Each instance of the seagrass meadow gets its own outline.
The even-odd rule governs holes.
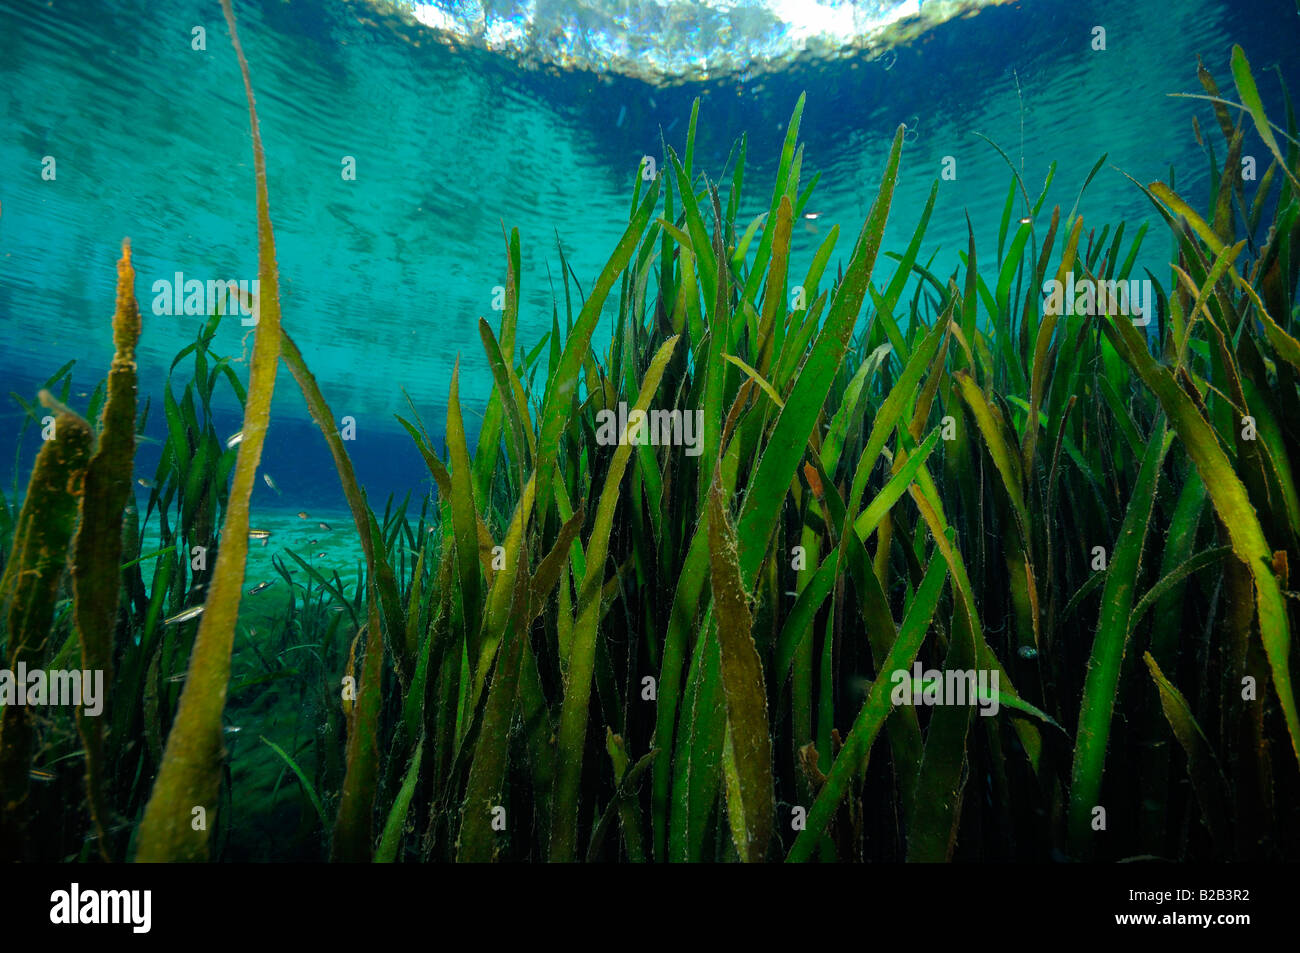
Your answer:
[[[676,149],[665,136],[636,168],[599,265],[579,268],[560,243],[504,223],[497,244],[495,303],[473,322],[489,381],[470,395],[466,352],[450,359],[436,415],[412,395],[381,423],[351,412],[300,337],[314,319],[298,307],[272,222],[297,200],[258,121],[260,63],[223,0],[225,32],[212,21],[207,42],[240,65],[254,162],[237,166],[249,189],[224,209],[256,232],[256,321],[233,293],[210,302],[162,377],[138,372],[137,352],[160,319],[143,242],[119,243],[111,352],[63,366],[13,401],[20,414],[13,485],[0,492],[0,858],[24,861],[612,862],[1290,860],[1300,852],[1300,720],[1295,697],[1300,558],[1300,132],[1283,77],[1237,44],[1163,79],[1199,165],[1122,183],[1143,213],[1107,221],[1081,213],[1096,179],[1123,175],[1086,139],[1087,173],[1076,182],[1030,181],[1010,142],[978,143],[999,164],[995,212],[942,225],[965,237],[939,257],[931,237],[942,171],[917,204],[898,200],[918,123],[899,124],[872,163],[867,206],[851,228],[816,231],[819,177],[800,134],[817,91],[793,99],[770,157],[743,130],[718,167],[703,163],[709,100],[688,100]],[[311,423],[339,511],[268,516],[257,500],[290,492],[263,465],[286,414]],[[367,492],[368,433],[389,426],[420,466],[403,493]],[[555,269],[540,317],[522,290],[533,242]],[[85,678],[77,704],[53,701],[72,671]]]

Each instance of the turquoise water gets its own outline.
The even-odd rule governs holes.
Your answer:
[[[803,92],[804,183],[820,172],[822,185],[793,232],[796,277],[833,226],[843,231],[831,268],[846,259],[873,197],[893,130],[903,123],[907,142],[884,251],[902,251],[942,170],[920,259],[942,280],[956,269],[972,222],[984,279],[997,275],[997,229],[1013,166],[1035,197],[1053,161],[1057,172],[1033,241],[1040,244],[1053,205],[1068,216],[1090,169],[1098,174],[1077,204],[1090,229],[1125,220],[1130,241],[1142,221],[1155,225],[1138,265],[1169,286],[1169,234],[1134,183],[1170,178],[1199,208],[1210,186],[1192,117],[1218,142],[1209,105],[1168,94],[1199,91],[1198,54],[1228,89],[1227,56],[1233,42],[1245,46],[1271,116],[1285,117],[1278,76],[1300,90],[1296,0],[960,1],[978,14],[939,22],[958,0],[680,0],[713,21],[664,23],[661,47],[616,32],[668,15],[669,0],[487,0],[494,16],[478,24],[481,0],[433,0],[469,24],[470,41],[456,43],[396,10],[409,7],[436,21],[429,2],[237,0],[241,32],[258,95],[278,249],[284,326],[297,340],[336,416],[352,420],[357,438],[347,446],[399,581],[411,580],[430,502],[427,470],[393,417],[413,404],[439,444],[454,367],[472,442],[491,381],[476,328],[505,280],[504,232],[517,227],[523,243],[519,345],[531,350],[566,304],[559,249],[573,266],[575,306],[621,234],[641,157],[683,149],[692,100],[702,102],[694,163],[728,193],[732,141],[750,136],[741,226],[765,210],[788,115]],[[142,553],[177,542],[148,502],[165,430],[161,405],[174,354],[195,338],[201,315],[164,313],[172,279],[250,281],[256,273],[253,173],[243,86],[217,2],[0,1],[0,446],[10,453],[25,417],[19,408],[57,368],[75,362],[67,401],[81,411],[108,366],[115,269],[121,238],[131,237],[145,327],[139,353],[141,397],[152,409],[136,458],[135,514],[144,516]],[[325,844],[273,740],[301,759],[330,806],[341,785],[345,731],[337,678],[353,670],[364,621],[322,590],[322,577],[359,601],[363,559],[334,465],[291,377],[282,372],[251,504],[250,538],[223,718],[234,832],[216,852],[225,859],[318,859]],[[119,803],[123,818],[135,816],[188,670],[193,626],[174,622],[199,608],[210,576],[192,564],[172,589],[147,555],[129,607],[139,619],[145,581],[160,613],[118,644],[139,667],[142,737],[112,736],[135,787]],[[614,714],[609,680],[633,681],[660,650],[674,558],[639,564],[646,536],[637,499],[597,516],[612,545],[588,535],[586,557],[637,558],[637,577],[617,571],[624,604],[601,627],[593,697]],[[970,543],[981,623],[1019,676],[1034,669],[1003,592],[1003,566],[985,559],[986,541],[1011,524],[956,496],[952,522]],[[859,19],[896,2],[935,17],[883,28],[836,54],[782,55],[788,34],[755,20],[760,3]],[[1054,709],[1064,725],[1085,682],[1089,603],[1069,556],[1052,561],[1041,572],[1048,619],[1072,592],[1052,632],[1060,669]],[[391,641],[385,719],[408,712],[402,638],[452,630],[457,663],[469,578],[450,562],[423,583],[440,597]],[[855,707],[874,665],[869,638],[841,653],[833,614],[820,640],[816,737],[845,727],[840,702]],[[561,739],[572,677],[561,625],[546,619],[532,677]],[[992,856],[1049,857],[1047,802],[1034,795],[1014,808],[1032,839],[996,845],[982,825],[964,845],[992,845]],[[469,638],[461,676],[437,662],[443,715],[425,716],[455,737],[471,726]],[[44,805],[52,839],[79,813],[84,787],[64,746]],[[773,791],[790,807],[794,742],[808,734],[794,708],[771,723],[781,759]],[[646,707],[626,706],[606,723],[639,750],[661,736]],[[212,346],[245,377],[249,328],[233,316],[222,321]],[[0,471],[5,496],[21,495],[39,437],[32,427]],[[1199,576],[1184,608],[1188,623],[1214,622],[1223,599]],[[437,771],[461,772],[462,755],[435,736],[423,784],[450,790]],[[983,772],[984,752],[972,746],[969,805],[1015,786]],[[741,41],[776,58],[740,67],[699,51]],[[407,737],[387,735],[383,805],[402,773]],[[224,382],[216,395],[216,432],[225,440],[243,425]],[[531,38],[527,55],[508,49],[511,29],[542,29],[529,16],[574,10]],[[712,664],[696,637],[691,735]],[[1183,657],[1200,670],[1199,697],[1219,680],[1218,662],[1197,650]],[[1136,725],[1149,712],[1124,686],[1114,716]],[[897,825],[873,789],[861,802],[872,825]],[[1041,512],[1072,536],[1074,498]],[[586,477],[617,487],[598,451],[588,453]],[[687,524],[653,534],[662,553],[686,542]],[[479,497],[493,540],[504,539],[501,510]],[[576,572],[554,585],[591,608]],[[1113,758],[1131,760],[1138,736],[1117,733]],[[694,466],[662,470],[690,497]],[[791,603],[769,599],[755,619],[778,622]],[[433,856],[440,795],[435,793],[423,855]],[[1244,152],[1266,168],[1264,147],[1249,129]],[[188,386],[192,362],[177,365],[173,390]],[[156,655],[144,651],[146,632],[164,632]],[[880,258],[875,283],[889,280],[893,262]],[[202,525],[182,545],[216,538]],[[1113,485],[1118,502],[1128,479],[1121,465]],[[604,351],[611,313],[594,341]],[[1103,506],[1093,528],[1120,512]],[[802,468],[816,499],[821,481]]]
[[[641,155],[661,156],[660,137],[681,152],[692,98],[702,97],[696,165],[727,187],[730,143],[744,130],[750,137],[743,220],[765,207],[785,122],[798,93],[807,90],[805,178],[820,170],[822,183],[794,237],[796,272],[836,222],[843,257],[867,212],[889,139],[899,122],[910,129],[886,247],[902,250],[946,155],[956,159],[957,180],[943,182],[920,258],[945,277],[966,245],[967,212],[983,257],[991,260],[1010,170],[977,131],[999,143],[1036,194],[1053,159],[1059,164],[1048,203],[1068,212],[1087,173],[1103,152],[1109,157],[1079,205],[1087,223],[1154,220],[1147,202],[1120,170],[1145,183],[1176,170],[1180,189],[1203,196],[1205,163],[1191,131],[1191,117],[1213,123],[1208,105],[1166,95],[1201,91],[1194,72],[1197,53],[1225,83],[1229,45],[1240,41],[1249,53],[1271,114],[1283,115],[1273,66],[1300,90],[1296,8],[1292,0],[1088,2],[1024,0],[940,25],[874,59],[869,53],[669,86],[584,69],[528,69],[495,52],[442,43],[425,27],[359,3],[237,4],[261,114],[286,326],[297,339],[336,415],[357,418],[357,471],[375,498],[425,486],[424,469],[393,419],[409,395],[437,434],[456,361],[470,430],[492,384],[476,330],[505,274],[502,228],[519,228],[524,255],[519,343],[529,348],[549,329],[556,295],[563,309],[557,236],[580,282],[588,286],[620,233]],[[256,277],[252,165],[243,90],[217,3],[5,2],[0,4],[0,309],[3,389],[30,397],[48,375],[75,358],[74,394],[90,392],[106,371],[118,242],[131,237],[146,322],[140,352],[142,394],[158,402],[171,358],[197,331],[198,317],[151,315],[156,279]],[[296,386],[282,373],[265,460],[287,497],[258,488],[253,504],[280,510],[342,506],[336,477]],[[229,318],[217,334],[216,353],[239,355],[246,330]],[[1141,259],[1167,281],[1167,238],[1146,245]],[[9,401],[0,415],[0,445],[10,445],[22,413]],[[1090,31],[1099,23],[1108,31],[1106,52],[1090,49]],[[206,50],[191,49],[194,26],[207,29]],[[58,162],[54,182],[40,176],[45,155]],[[149,476],[157,458],[145,447],[138,466]],[[347,156],[356,158],[355,182],[340,175]],[[218,408],[230,413],[234,402],[219,389]]]

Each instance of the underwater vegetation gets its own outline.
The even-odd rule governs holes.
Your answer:
[[[170,376],[162,391],[168,433],[142,516],[130,496],[135,445],[150,411],[137,408],[133,348],[142,329],[128,244],[119,263],[113,365],[83,417],[69,407],[69,368],[58,371],[27,413],[46,433],[25,493],[3,494],[2,666],[104,673],[102,712],[5,704],[0,711],[0,857],[27,860],[210,860],[274,828],[284,857],[349,861],[609,861],[1281,859],[1300,847],[1300,724],[1292,678],[1297,604],[1288,569],[1300,556],[1300,348],[1296,292],[1300,271],[1300,144],[1289,99],[1285,131],[1268,122],[1245,52],[1235,47],[1229,66],[1238,103],[1197,66],[1218,130],[1193,129],[1210,165],[1208,202],[1190,201],[1169,181],[1140,186],[1169,232],[1170,276],[1131,274],[1148,228],[1089,222],[1033,196],[1013,165],[995,251],[970,242],[954,275],[937,275],[919,258],[938,182],[901,255],[881,252],[906,132],[895,134],[870,213],[846,254],[832,228],[803,275],[791,274],[790,236],[818,181],[805,173],[796,102],[764,216],[736,220],[746,180],[746,138],[737,142],[722,186],[694,167],[697,102],[684,149],[636,179],[625,230],[604,267],[585,290],[560,253],[564,294],[541,341],[518,341],[520,234],[505,235],[505,301],[499,324],[477,323],[495,385],[471,450],[454,371],[440,447],[413,406],[399,420],[427,465],[434,492],[376,511],[358,483],[336,418],[281,314],[267,177],[250,76],[228,0],[222,0],[247,92],[254,150],[261,306],[246,380],[210,347],[223,313],[215,312],[170,368],[193,367],[178,399]],[[276,564],[289,597],[248,625],[249,506],[282,359],[331,451],[365,561],[355,585],[297,555]],[[307,713],[291,737],[267,714],[255,748],[274,789],[247,807],[233,793],[229,705]],[[210,411],[219,386],[243,407],[242,440],[219,438]],[[1272,157],[1250,195],[1240,173],[1243,141],[1253,131]],[[1138,315],[1118,289],[1145,280],[1154,290]],[[615,314],[609,351],[593,353],[592,339],[604,313]],[[152,518],[164,545],[144,542]]]

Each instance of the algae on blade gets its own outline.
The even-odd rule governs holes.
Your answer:
[[[136,861],[207,860],[209,819],[217,810],[224,750],[221,721],[231,669],[231,654],[248,549],[249,503],[268,425],[280,349],[280,313],[274,239],[270,218],[266,170],[249,69],[239,42],[230,0],[221,0],[244,81],[249,110],[256,174],[259,251],[260,310],[255,334],[241,440],[213,577],[191,656],[188,673],[163,758],[140,829]]]
[[[38,454],[14,536],[13,546],[0,587],[0,605],[6,617],[5,667],[12,673],[21,665],[35,669],[45,662],[57,593],[65,569],[68,546],[75,525],[82,480],[93,441],[90,428],[81,417],[59,405],[48,392],[41,391],[42,404],[60,411],[52,420],[53,432]],[[0,860],[21,860],[28,848],[25,831],[34,716],[29,705],[0,704]],[[26,692],[27,685],[18,684],[15,689]]]
[[[141,329],[141,319],[133,291],[134,279],[129,241],[124,241],[118,266],[117,302],[113,321],[115,353],[109,375],[98,447],[86,470],[80,524],[73,545],[72,572],[76,629],[80,641],[83,669],[88,672],[102,671],[104,684],[112,685],[113,644],[119,598],[123,513],[129,496],[134,455],[136,399],[135,348]],[[86,780],[89,809],[102,856],[109,860],[104,835],[107,806],[104,799],[103,722],[78,708],[77,723],[86,749]]]

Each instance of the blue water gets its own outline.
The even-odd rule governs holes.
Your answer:
[[[556,236],[586,289],[621,233],[641,155],[661,156],[660,136],[681,153],[692,99],[702,97],[696,166],[728,188],[730,144],[743,131],[750,135],[741,221],[765,210],[786,120],[800,91],[807,91],[804,180],[820,170],[822,183],[794,237],[795,275],[834,223],[842,227],[838,258],[845,258],[868,210],[893,130],[902,122],[910,129],[886,246],[903,249],[946,155],[957,159],[957,181],[943,182],[921,256],[943,278],[957,265],[970,213],[982,262],[991,264],[1010,171],[977,131],[1000,143],[1036,197],[1051,160],[1059,164],[1047,205],[1069,212],[1084,177],[1103,152],[1109,159],[1079,204],[1086,223],[1156,221],[1148,202],[1119,170],[1145,183],[1176,171],[1178,187],[1202,206],[1209,185],[1190,119],[1217,135],[1209,105],[1166,95],[1201,91],[1194,72],[1197,53],[1229,92],[1227,57],[1233,42],[1246,48],[1271,116],[1284,115],[1276,66],[1292,89],[1300,91],[1300,24],[1294,0],[1024,0],[936,27],[881,59],[857,56],[760,75],[667,86],[577,70],[528,70],[488,50],[445,46],[423,27],[370,12],[368,3],[236,3],[257,93],[278,249],[284,317],[336,414],[358,420],[353,459],[373,501],[425,485],[424,468],[393,419],[409,394],[436,435],[441,429],[452,368],[460,359],[462,400],[471,431],[492,384],[476,329],[506,275],[502,226],[520,230],[524,258],[519,343],[529,348],[550,328],[553,303],[564,309]],[[160,393],[172,356],[194,337],[200,318],[150,314],[153,282],[179,272],[202,279],[257,276],[252,166],[244,93],[217,2],[3,2],[0,11],[0,391],[32,396],[47,376],[75,358],[73,406],[107,371],[118,242],[132,238],[145,329],[139,352],[142,394],[155,400],[150,433],[161,435]],[[259,486],[254,502],[296,508],[338,504],[337,477],[293,380],[281,369],[264,463],[286,495]],[[1145,245],[1141,262],[1167,283],[1168,240],[1162,233]],[[0,447],[11,447],[22,413],[6,396],[0,412]],[[231,318],[217,334],[216,353],[239,355],[244,328]],[[239,429],[233,402],[223,396],[219,429]],[[140,453],[140,474],[151,476],[158,448],[147,444]],[[1252,132],[1245,151],[1267,167],[1266,153]],[[1108,32],[1105,53],[1089,48],[1097,24]],[[195,25],[207,28],[206,51],[190,48]],[[57,179],[41,179],[44,156],[56,157]],[[356,157],[356,181],[340,176],[344,156]],[[893,269],[883,259],[875,281],[887,281]]]

